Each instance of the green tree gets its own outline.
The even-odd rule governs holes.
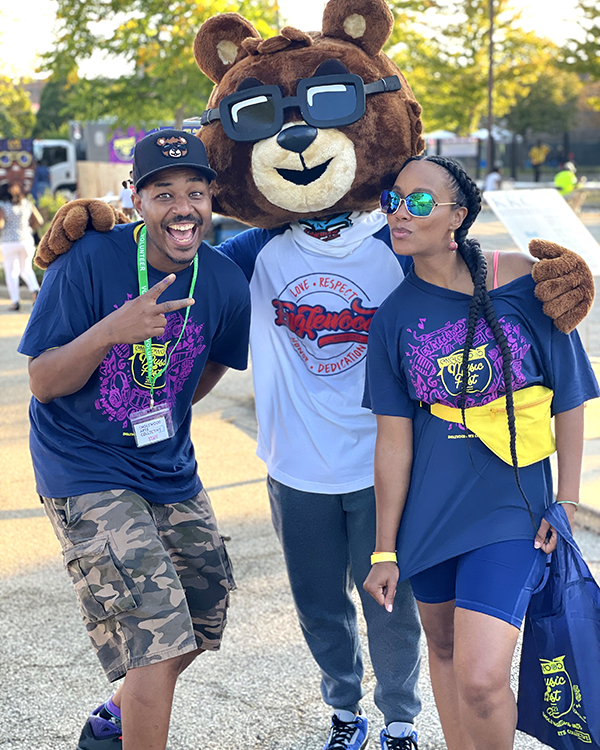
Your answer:
[[[68,121],[76,118],[69,99],[73,98],[72,88],[65,77],[52,76],[47,82],[42,91],[40,99],[40,106],[36,116],[36,120],[33,132],[34,138],[68,138]]]
[[[23,88],[20,81],[0,74],[0,138],[30,138],[35,120],[35,118],[29,95]]]
[[[488,0],[462,0],[456,3],[443,0],[436,9],[426,12],[421,20],[408,33],[407,41],[400,43],[393,58],[406,74],[417,98],[423,107],[423,120],[427,131],[443,128],[465,135],[479,127],[487,113],[487,92],[490,18]],[[508,0],[494,0],[495,27],[494,36],[494,86],[493,103],[495,118],[502,118],[515,106],[519,98],[527,95],[548,62],[548,41],[540,39],[533,33],[524,31],[520,26],[519,13],[512,10]]]
[[[179,126],[185,118],[202,112],[213,85],[197,68],[193,54],[193,41],[201,23],[216,13],[238,11],[254,22],[262,35],[269,35],[277,24],[277,0],[243,0],[239,3],[228,0],[174,0],[168,3],[163,0],[58,0],[58,39],[54,49],[45,56],[44,69],[51,71],[58,77],[67,80],[71,88],[68,104],[78,119],[89,120],[111,117],[121,126],[176,122]],[[78,78],[77,64],[92,57],[93,53],[102,53],[106,59],[122,60],[123,75],[113,79],[101,75],[95,78]]]
[[[561,133],[566,132],[571,128],[578,109],[578,98],[583,86],[577,74],[558,69],[549,59],[548,67],[544,68],[535,84],[523,95],[518,95],[517,100],[504,119],[506,126],[515,133],[525,136],[528,132]]]
[[[566,68],[584,76],[589,82],[600,81],[600,17],[597,0],[578,0],[577,9],[579,11],[580,25],[583,31],[583,39],[569,39],[562,50],[561,61]],[[596,96],[586,97],[586,105],[595,110],[600,111],[600,97]]]
[[[567,41],[562,51],[562,61],[574,71],[588,76],[593,80],[600,80],[600,14],[597,0],[578,0],[577,7],[581,27],[583,31],[583,39],[572,39]]]

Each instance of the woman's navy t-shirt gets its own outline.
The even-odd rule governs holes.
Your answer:
[[[535,538],[528,510],[515,482],[514,471],[462,425],[437,418],[419,406],[419,402],[444,404],[458,408],[460,400],[462,351],[465,343],[470,296],[424,282],[412,271],[378,309],[370,327],[367,360],[367,380],[363,405],[377,414],[411,418],[413,422],[413,462],[410,487],[399,530],[397,550],[402,580],[457,555],[499,541]],[[513,390],[540,384],[553,390],[552,414],[567,411],[600,394],[596,378],[576,332],[566,335],[558,331],[535,297],[533,279],[528,274],[489,293],[512,352]],[[468,406],[486,404],[504,394],[501,353],[486,322],[479,319],[469,361]],[[520,469],[520,480],[533,512],[536,528],[546,507],[552,502],[552,482],[549,459]]]
[[[190,433],[192,398],[207,360],[238,369],[246,368],[250,309],[248,284],[239,267],[204,243],[199,250],[199,267],[194,299],[182,339],[173,352],[184,321],[185,309],[168,313],[164,336],[152,340],[154,364],[162,367],[172,351],[168,371],[157,379],[154,392],[155,404],[170,404],[175,435],[170,439],[140,448],[136,447],[129,416],[132,412],[149,407],[150,395],[144,343],[115,345],[81,390],[43,405],[33,396],[30,407],[31,430],[30,443],[38,494],[49,497],[63,497],[110,489],[131,489],[153,503],[174,503],[193,497],[201,488]],[[49,266],[18,351],[34,358],[51,348],[66,345],[128,300],[139,296],[137,272],[137,246],[134,236],[135,225],[116,226],[110,233],[89,232]],[[159,298],[158,302],[188,298],[193,270],[192,265],[177,274],[176,279]],[[168,275],[148,265],[149,288]]]

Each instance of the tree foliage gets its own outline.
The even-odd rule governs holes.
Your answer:
[[[597,0],[578,0],[577,7],[580,18],[580,25],[583,31],[583,40],[568,40],[562,51],[562,61],[577,73],[588,75],[592,80],[600,80],[600,14]]]
[[[504,121],[509,129],[518,134],[525,135],[529,132],[538,133],[566,133],[572,126],[578,110],[578,99],[583,86],[577,74],[559,69],[553,64],[553,60],[549,59],[548,66],[542,70],[537,81],[525,95],[519,95],[515,104],[508,113]]]
[[[35,119],[29,95],[24,89],[21,82],[10,77],[0,75],[0,138],[17,138],[22,139],[31,137]]]
[[[406,74],[417,98],[423,107],[423,121],[427,132],[442,128],[466,135],[479,127],[487,114],[489,42],[489,0],[461,0],[457,2],[441,1],[436,12],[426,11],[422,22],[409,32],[407,40],[399,44],[393,58]],[[493,106],[495,118],[502,118],[521,100],[529,94],[549,62],[548,42],[520,28],[519,13],[511,9],[509,0],[494,0],[494,83]]]
[[[277,0],[244,0],[237,2],[225,0],[130,0],[58,0],[58,40],[53,51],[45,55],[44,68],[70,83],[69,105],[78,119],[91,120],[114,117],[119,126],[180,123],[184,118],[202,113],[213,84],[197,68],[193,54],[193,42],[200,24],[217,13],[238,11],[254,22],[260,32],[268,36],[277,22]],[[97,59],[99,54],[105,60],[118,60],[123,69],[123,74],[113,79],[103,75],[100,62],[97,77],[79,78],[77,64],[84,60]]]
[[[68,138],[68,121],[76,119],[74,110],[70,105],[71,87],[65,77],[52,76],[47,82],[42,90],[39,109],[36,115],[36,120],[33,132],[35,138]]]

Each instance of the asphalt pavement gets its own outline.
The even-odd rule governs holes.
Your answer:
[[[202,655],[180,679],[175,697],[169,750],[221,750],[226,747],[254,747],[263,750],[318,750],[324,745],[330,716],[319,695],[319,674],[300,633],[285,573],[282,554],[270,523],[263,463],[254,455],[256,425],[250,372],[230,372],[208,398],[194,408],[193,436],[202,478],[210,494],[233,561],[238,588],[233,594],[229,620],[221,652]],[[12,750],[73,750],[87,712],[111,693],[84,631],[72,587],[62,566],[60,550],[36,496],[28,448],[28,385],[25,359],[15,352],[30,310],[27,292],[20,313],[9,313],[5,290],[0,291],[0,568],[0,747]],[[599,497],[600,445],[600,405],[593,403],[587,411],[584,490],[591,503]],[[421,750],[445,749],[429,683],[425,649],[421,677],[423,709],[417,721]],[[375,750],[383,719],[372,702],[374,679],[367,653],[365,625],[361,624],[366,666],[364,707],[371,721],[370,750]],[[484,247],[507,249],[512,245],[500,224],[484,212],[473,233],[481,237]],[[596,576],[600,579],[600,537],[592,531],[577,529],[577,538]],[[520,734],[514,747],[533,750],[544,746]],[[600,240],[600,214],[589,215],[584,221]],[[593,311],[591,328],[600,343],[600,322]],[[600,346],[590,354],[600,357]]]

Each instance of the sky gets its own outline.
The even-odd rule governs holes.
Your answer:
[[[55,0],[0,0],[0,72],[17,76],[34,76],[38,60],[36,55],[48,49],[51,44],[51,31],[54,25],[56,4]],[[577,35],[578,27],[574,21],[576,0],[513,0],[514,6],[523,10],[522,23],[527,30],[534,30],[541,36],[545,36],[560,44],[567,38]],[[325,0],[280,0],[281,13],[289,24],[305,30],[320,29]],[[86,71],[83,67],[81,71],[85,76]]]

